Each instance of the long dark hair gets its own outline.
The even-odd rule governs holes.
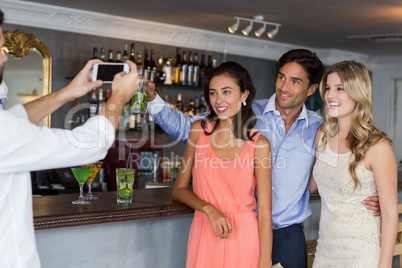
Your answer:
[[[256,91],[251,79],[249,72],[241,65],[235,62],[228,61],[221,64],[217,67],[208,71],[205,76],[203,81],[204,91],[204,96],[210,112],[206,118],[200,123],[203,129],[205,134],[210,135],[214,132],[220,120],[212,108],[209,95],[209,85],[212,78],[224,74],[234,79],[236,83],[239,87],[242,94],[247,90],[249,91],[245,106],[242,105],[240,110],[234,117],[232,126],[234,135],[238,138],[244,140],[252,140],[254,134],[250,136],[251,129],[256,125],[256,117],[252,109],[252,104],[255,97]],[[216,122],[210,133],[206,129],[206,122]]]

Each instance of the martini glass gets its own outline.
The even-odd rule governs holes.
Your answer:
[[[88,178],[87,183],[88,189],[88,193],[84,198],[84,200],[97,200],[98,198],[99,197],[93,196],[92,191],[92,184],[93,180],[96,176],[100,169],[103,163],[104,162],[96,162],[94,165],[94,166],[91,173]],[[83,168],[85,166],[84,164]]]
[[[92,165],[88,165],[71,167],[72,173],[73,171],[74,176],[79,184],[80,188],[80,194],[79,199],[76,200],[71,203],[74,204],[90,204],[90,202],[89,201],[85,201],[83,197],[83,185],[90,175],[95,165],[96,164],[90,164]]]

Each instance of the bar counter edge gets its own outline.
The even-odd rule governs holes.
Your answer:
[[[75,194],[70,194],[51,196],[45,196],[33,197],[33,204],[34,224],[35,230],[63,227],[68,227],[92,224],[115,222],[150,218],[163,217],[194,213],[193,209],[183,204],[174,201],[171,194],[171,187],[165,188],[145,189],[133,190],[132,204],[118,204],[116,200],[116,192],[98,192],[93,194],[100,199],[91,201],[90,205],[74,205],[70,203],[79,197]]]

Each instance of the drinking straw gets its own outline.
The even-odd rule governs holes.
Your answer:
[[[141,55],[144,55],[142,64],[142,72],[141,83],[140,87],[141,89],[141,93],[143,93],[144,83],[144,79],[143,81],[144,76],[145,68],[144,70],[145,66],[145,55],[146,47],[144,46],[143,50],[143,54]]]
[[[132,143],[130,143],[129,151],[128,154],[126,168],[128,168],[129,164],[129,162],[131,154]]]

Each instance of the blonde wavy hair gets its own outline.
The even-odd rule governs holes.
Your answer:
[[[372,102],[372,88],[370,76],[368,71],[364,65],[358,62],[353,61],[342,61],[331,66],[324,75],[321,81],[320,88],[320,92],[321,98],[325,101],[324,94],[325,96],[328,74],[337,73],[342,81],[344,90],[348,96],[350,96],[357,103],[352,115],[352,125],[349,133],[347,137],[348,144],[352,154],[351,160],[349,166],[349,171],[355,184],[354,190],[361,184],[356,175],[356,168],[363,160],[368,149],[374,144],[384,139],[391,143],[391,139],[383,132],[376,128],[372,116],[373,107]],[[338,122],[337,118],[330,117],[328,113],[328,104],[324,103],[323,122],[319,129],[322,131],[322,146],[325,148],[330,138],[334,137],[338,131]]]

